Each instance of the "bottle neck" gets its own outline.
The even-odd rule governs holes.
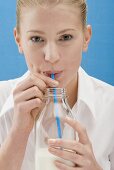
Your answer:
[[[66,99],[67,95],[66,97],[66,92],[65,88],[47,88],[45,96],[45,98],[51,98],[51,97],[55,99],[56,102],[56,99]]]

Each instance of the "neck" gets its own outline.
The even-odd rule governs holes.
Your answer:
[[[70,108],[72,109],[77,100],[78,86],[78,73],[77,76],[75,76],[73,80],[70,82],[66,88],[67,91],[68,101]]]

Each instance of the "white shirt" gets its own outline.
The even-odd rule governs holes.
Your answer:
[[[104,170],[114,170],[114,87],[94,78],[89,76],[85,72],[82,68],[80,68],[78,73],[79,77],[78,84],[78,98],[77,102],[72,109],[72,112],[75,119],[78,120],[86,127],[88,135],[91,141],[96,159],[100,165],[103,169]],[[16,84],[24,79],[27,75],[26,73],[25,75],[20,78],[14,80],[6,81],[1,81],[0,84],[0,144],[2,144],[10,130],[12,124],[13,106],[13,101],[12,92]],[[34,135],[34,130],[33,130],[30,135],[28,142],[26,151],[23,163],[21,170],[34,170]]]

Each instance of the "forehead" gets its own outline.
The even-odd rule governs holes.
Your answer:
[[[80,27],[81,25],[81,20],[80,9],[78,7],[74,7],[70,5],[71,6],[65,5],[59,4],[59,5],[52,7],[46,7],[46,8],[38,6],[34,7],[23,7],[22,11],[21,24],[22,26],[26,27],[26,29],[33,27],[37,27],[42,29],[45,28],[45,29],[48,28],[52,27],[55,28],[56,26],[56,29],[62,27],[60,28],[64,27],[75,26]]]

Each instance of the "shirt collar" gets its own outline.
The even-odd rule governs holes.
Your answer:
[[[77,103],[79,108],[79,110],[83,102],[86,106],[87,106],[93,116],[94,119],[96,117],[95,112],[94,102],[95,98],[94,100],[94,95],[95,91],[94,91],[91,79],[91,78],[80,66],[78,73],[78,92]]]

